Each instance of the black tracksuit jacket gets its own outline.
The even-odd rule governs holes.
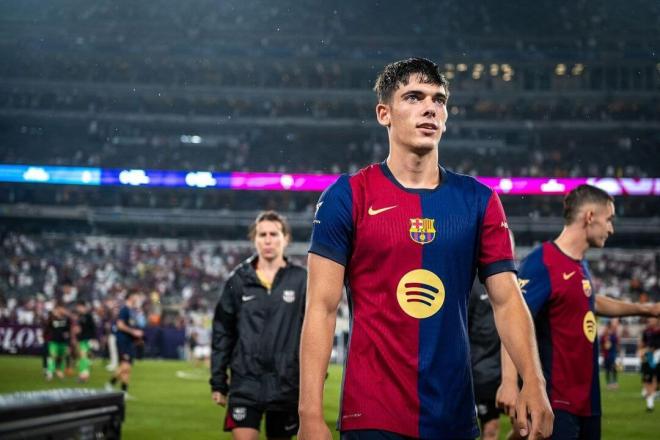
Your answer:
[[[270,292],[263,286],[257,277],[254,266],[257,256],[253,255],[242,263],[230,274],[215,310],[212,333],[211,384],[212,391],[218,391],[229,396],[230,404],[235,405],[259,406],[271,410],[296,410],[298,403],[299,381],[299,344],[305,304],[307,271],[302,267],[289,262],[276,273]],[[231,371],[231,379],[227,374],[228,367]]]

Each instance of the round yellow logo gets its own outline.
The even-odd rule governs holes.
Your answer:
[[[428,318],[438,312],[444,303],[445,295],[445,289],[443,284],[439,277],[430,271],[422,269],[418,269],[409,272],[402,277],[397,288],[397,298],[400,306],[407,315],[418,319]]]
[[[583,330],[587,339],[592,343],[595,341],[597,333],[597,325],[595,316],[592,311],[588,311],[584,316],[583,325]]]

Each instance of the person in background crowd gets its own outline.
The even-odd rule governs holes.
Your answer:
[[[117,320],[117,343],[119,358],[119,367],[106,385],[106,390],[111,390],[119,381],[121,389],[125,394],[127,399],[134,398],[128,394],[128,390],[133,362],[136,356],[136,351],[135,347],[136,341],[141,340],[144,334],[142,329],[139,327],[137,318],[142,302],[142,294],[137,290],[131,290],[127,294],[124,306],[120,310]]]
[[[213,322],[211,345],[212,349],[210,382],[213,402],[227,408],[224,424],[224,431],[231,431],[234,440],[258,440],[262,417],[265,413],[267,439],[288,439],[298,431],[299,350],[301,329],[305,304],[307,273],[304,268],[291,262],[283,253],[290,240],[290,228],[286,219],[275,211],[266,211],[259,214],[250,229],[249,234],[257,253],[238,265],[229,277],[216,307]],[[227,373],[231,369],[231,382]]]
[[[654,410],[654,402],[658,388],[658,384],[660,380],[660,328],[657,317],[647,318],[647,325],[642,333],[639,348],[642,364],[641,370],[644,387],[643,390],[643,396],[646,402],[646,409],[650,412]]]
[[[600,337],[600,347],[601,355],[603,358],[603,367],[605,371],[606,381],[608,389],[618,389],[617,372],[617,363],[619,348],[618,323],[618,319],[614,318],[608,321]]]
[[[79,381],[84,382],[88,381],[90,374],[90,368],[91,364],[90,357],[90,342],[96,338],[96,325],[92,314],[86,301],[82,300],[78,300],[76,305],[77,327],[76,337],[77,341],[78,367],[78,377]]]
[[[54,373],[59,379],[63,379],[65,375],[65,369],[66,357],[69,353],[71,337],[71,321],[69,313],[62,302],[58,301],[55,305],[47,324],[50,337],[48,344],[48,354],[46,380],[52,380]]]

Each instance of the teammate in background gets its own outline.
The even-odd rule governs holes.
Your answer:
[[[117,346],[117,320],[118,312],[117,305],[115,303],[108,311],[108,316],[104,323],[104,327],[107,337],[107,346],[109,362],[105,369],[108,371],[115,371],[119,365],[119,358]]]
[[[535,318],[539,351],[548,388],[548,395],[555,414],[553,438],[564,440],[579,439],[599,439],[601,432],[601,406],[598,367],[598,351],[596,314],[609,317],[638,315],[655,316],[660,312],[660,304],[637,304],[618,301],[593,292],[590,272],[584,256],[590,247],[602,248],[613,231],[614,207],[613,198],[600,188],[581,184],[564,198],[564,215],[565,225],[559,237],[536,248],[522,261],[519,272],[519,281],[526,301]],[[504,350],[503,355],[502,388],[508,389],[500,395],[512,396],[517,390],[518,380],[514,366]],[[511,400],[498,402],[512,415],[515,411]]]
[[[106,390],[111,390],[119,381],[121,389],[125,394],[127,398],[132,398],[128,393],[128,389],[133,361],[136,355],[135,342],[139,340],[143,337],[143,330],[138,326],[137,317],[142,301],[142,294],[136,290],[130,290],[126,296],[125,304],[120,310],[117,319],[117,344],[119,359],[119,365],[115,373],[106,385]]]
[[[91,362],[89,357],[90,347],[90,341],[96,338],[96,325],[91,312],[87,304],[84,300],[78,300],[76,305],[77,325],[77,339],[78,345],[77,349],[78,355],[78,378],[80,382],[85,382],[89,379]]]
[[[194,336],[195,345],[192,349],[192,357],[194,361],[194,365],[197,367],[204,366],[208,367],[210,363],[211,350],[210,343],[210,332],[208,329],[201,327],[195,327],[191,334],[191,340]]]
[[[51,381],[54,373],[60,380],[65,377],[64,371],[71,338],[71,320],[68,312],[62,302],[58,301],[52,311],[48,321],[48,333],[50,337],[48,344],[48,354],[46,379]]]
[[[501,353],[500,348],[501,342],[497,332],[493,310],[489,297],[483,285],[475,278],[470,295],[468,305],[468,332],[470,343],[470,351],[472,372],[478,416],[481,429],[481,439],[486,440],[495,440],[499,438],[499,418],[501,411],[496,405],[496,393],[501,382]],[[510,238],[515,255],[515,243],[513,234],[510,230]]]
[[[603,358],[603,365],[605,372],[607,387],[609,389],[618,389],[617,372],[617,361],[619,349],[619,337],[617,332],[618,326],[618,319],[615,318],[608,321],[600,337],[600,347],[601,355]]]
[[[644,387],[644,397],[646,401],[646,408],[649,412],[654,410],[654,402],[656,394],[658,390],[658,383],[660,380],[660,327],[658,324],[658,319],[654,317],[647,320],[647,325],[642,333],[640,343],[640,353],[642,364],[641,370]]]
[[[290,240],[290,228],[285,218],[273,211],[267,211],[259,214],[250,229],[249,238],[254,243],[257,253],[236,267],[227,281],[215,310],[212,332],[211,380],[212,400],[219,405],[227,407],[223,430],[232,432],[232,438],[239,440],[258,440],[262,415],[266,417],[266,434],[269,439],[286,439],[295,434],[299,425],[297,412],[299,381],[298,352],[305,300],[307,274],[305,269],[288,261],[283,253]],[[231,382],[226,373],[231,369]]]
[[[385,162],[368,166],[351,176],[343,175],[323,193],[317,206],[308,261],[308,298],[301,344],[300,440],[331,439],[331,434],[323,418],[323,386],[332,347],[337,308],[345,281],[351,306],[351,334],[345,368],[338,426],[343,439],[476,438],[479,434],[475,413],[467,331],[467,304],[475,272],[486,285],[502,340],[515,355],[515,362],[524,371],[525,387],[519,399],[518,427],[532,438],[548,436],[553,422],[535,344],[533,324],[518,287],[506,218],[497,194],[472,178],[447,171],[439,165],[438,145],[447,123],[448,84],[437,65],[426,59],[412,58],[387,65],[376,81],[376,118],[389,134],[389,155]]]

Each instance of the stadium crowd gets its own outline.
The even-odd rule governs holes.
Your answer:
[[[82,299],[92,303],[100,322],[110,316],[128,290],[136,289],[146,294],[144,310],[150,324],[184,325],[187,315],[210,310],[214,305],[230,270],[252,252],[252,244],[246,241],[233,242],[223,241],[215,242],[190,240],[160,239],[134,241],[129,239],[114,237],[28,235],[11,232],[5,235],[1,246],[0,267],[0,321],[27,324],[38,324],[45,316],[54,299],[61,298],[68,304]],[[660,297],[660,282],[657,275],[660,267],[660,253],[653,251],[610,250],[589,256],[596,290],[606,295],[631,301],[658,301]],[[294,262],[305,263],[305,255],[290,255]],[[520,257],[525,255],[526,249],[519,250]]]

